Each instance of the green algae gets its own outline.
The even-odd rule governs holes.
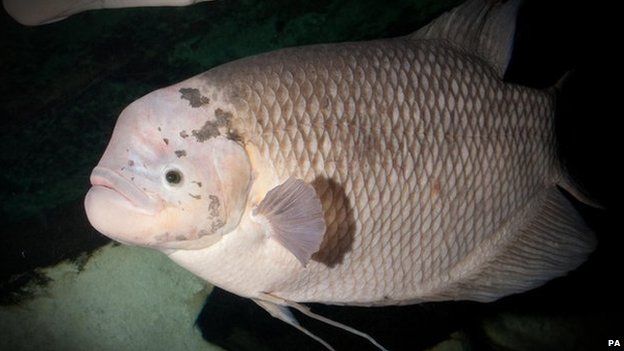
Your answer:
[[[88,259],[83,257],[79,262],[62,262],[56,266],[40,270],[48,279],[48,284],[31,286],[31,298],[17,306],[0,306],[0,328],[3,336],[0,340],[0,350],[219,350],[221,349],[202,340],[201,332],[194,326],[196,316],[212,287],[207,285],[200,279],[172,262],[163,254],[152,250],[109,245],[93,253]],[[163,333],[155,333],[159,329]]]

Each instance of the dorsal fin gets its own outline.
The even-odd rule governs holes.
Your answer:
[[[504,75],[512,53],[516,22],[516,16],[521,0],[498,1],[492,0],[469,0],[459,6],[442,15],[426,26],[410,35],[411,39],[436,39],[448,41],[462,50],[482,58],[494,68],[500,78]]]

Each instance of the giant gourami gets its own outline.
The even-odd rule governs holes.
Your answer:
[[[595,237],[558,186],[584,201],[557,158],[554,129],[555,89],[539,90],[504,82],[502,78],[511,56],[518,1],[500,2],[470,0],[411,35],[390,39],[288,48],[227,63],[172,86],[157,90],[133,102],[120,115],[108,147],[91,176],[92,186],[84,201],[89,220],[98,231],[122,243],[150,247],[166,253],[171,259],[212,284],[255,301],[271,313],[331,347],[300,326],[289,311],[290,307],[375,341],[367,335],[313,313],[299,303],[311,302],[367,306],[397,305],[440,300],[492,301],[507,295],[532,289],[581,265],[595,246]]]

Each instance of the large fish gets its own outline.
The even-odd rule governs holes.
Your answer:
[[[176,262],[214,285],[256,301],[273,315],[312,335],[299,325],[287,308],[293,307],[323,321],[360,333],[308,311],[300,302],[371,306],[408,304],[436,300],[490,300],[532,289],[579,266],[596,245],[593,235],[557,185],[584,201],[557,160],[554,133],[554,89],[541,91],[501,81],[510,57],[518,0],[500,4],[490,1],[472,0],[447,13],[412,35],[393,39],[289,48],[231,62],[169,87],[151,93],[132,103],[121,113],[109,145],[91,177],[92,187],[84,201],[90,222],[100,232],[120,242],[160,249]]]

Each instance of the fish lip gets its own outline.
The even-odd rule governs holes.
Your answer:
[[[143,213],[151,215],[158,213],[163,207],[161,201],[158,200],[151,197],[129,180],[117,172],[108,168],[97,166],[93,170],[90,176],[90,182],[93,187],[104,187],[116,192],[134,207]]]

